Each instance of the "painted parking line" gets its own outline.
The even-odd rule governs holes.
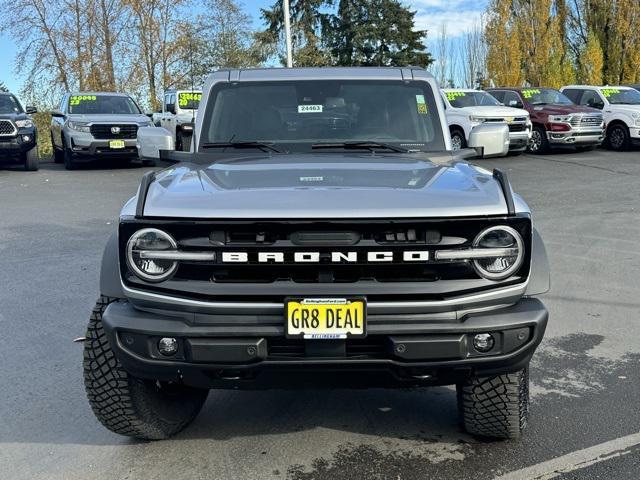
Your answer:
[[[557,477],[563,474],[584,468],[629,453],[627,450],[635,446],[640,445],[640,432],[619,438],[604,443],[580,450],[519,470],[510,472],[494,478],[494,480],[549,480]]]

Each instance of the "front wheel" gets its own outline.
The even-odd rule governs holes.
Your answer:
[[[466,140],[463,132],[457,129],[453,129],[451,132],[451,143],[453,151],[457,151],[466,148]]]
[[[69,148],[64,148],[63,159],[64,165],[66,170],[73,170],[77,169],[77,163],[74,159],[73,151]]]
[[[616,151],[624,151],[629,149],[630,143],[630,137],[629,130],[627,126],[622,124],[614,124],[608,129],[607,136],[608,144],[610,148]]]
[[[528,367],[515,373],[505,374],[492,377],[471,379],[464,383],[457,385],[458,404],[462,423],[466,431],[471,434],[480,436],[507,439],[519,438],[527,425],[529,409],[529,377]]]
[[[201,409],[208,395],[208,391],[189,387],[176,383],[139,379],[128,374],[122,367],[111,348],[102,324],[102,315],[108,305],[117,299],[101,296],[93,310],[88,326],[84,348],[83,370],[85,390],[93,412],[99,421],[108,429],[119,434],[142,439],[153,440],[165,439],[179,432],[192,422]]]
[[[39,162],[38,149],[35,145],[32,149],[25,153],[23,159],[24,163],[24,167],[26,171],[37,171],[39,168]]]
[[[549,145],[545,129],[539,126],[535,126],[532,132],[531,139],[529,140],[528,149],[529,152],[535,154],[541,154],[545,153],[549,151]]]
[[[186,152],[190,151],[192,138],[192,135],[186,134],[181,131],[176,133],[176,150]]]

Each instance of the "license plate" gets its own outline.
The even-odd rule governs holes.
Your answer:
[[[125,142],[122,140],[113,140],[109,142],[109,147],[112,149],[124,149],[125,147]]]
[[[287,337],[301,337],[307,339],[344,339],[348,337],[362,337],[366,335],[366,303],[364,298],[303,298],[294,298],[286,300],[286,331]]]

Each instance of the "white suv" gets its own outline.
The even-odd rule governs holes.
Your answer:
[[[596,86],[572,85],[563,87],[560,90],[575,103],[579,105],[584,105],[602,110],[606,127],[605,145],[614,150],[622,151],[627,149],[633,144],[640,144],[640,92],[633,88],[622,86]]]
[[[520,152],[525,150],[531,137],[532,129],[529,113],[523,109],[504,106],[490,94],[484,91],[468,89],[443,89],[442,94],[446,110],[446,114],[452,140],[452,146],[453,150],[465,148],[472,128],[483,123],[505,123],[509,126],[510,152]]]
[[[156,114],[153,118],[155,124],[164,128],[171,132],[175,142],[175,149],[179,151],[189,151],[191,146],[191,142],[198,109],[202,96],[202,90],[170,90],[165,92],[164,97],[162,112]]]

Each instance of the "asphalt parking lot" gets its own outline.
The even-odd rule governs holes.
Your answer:
[[[549,253],[552,271],[552,291],[544,297],[551,314],[547,337],[531,365],[532,405],[530,426],[524,438],[516,442],[483,442],[461,432],[457,422],[454,390],[447,388],[420,390],[213,392],[195,423],[171,441],[144,443],[120,437],[104,429],[92,415],[82,387],[82,347],[71,340],[83,335],[89,313],[98,295],[98,270],[103,246],[115,226],[120,206],[134,193],[146,168],[116,169],[101,165],[69,173],[56,164],[44,164],[36,174],[8,168],[0,172],[0,478],[13,480],[164,479],[489,479],[493,478],[638,479],[640,468],[640,344],[639,333],[640,299],[640,151],[619,154],[600,150],[594,152],[512,157],[478,162],[507,171],[516,190],[529,202]]]

